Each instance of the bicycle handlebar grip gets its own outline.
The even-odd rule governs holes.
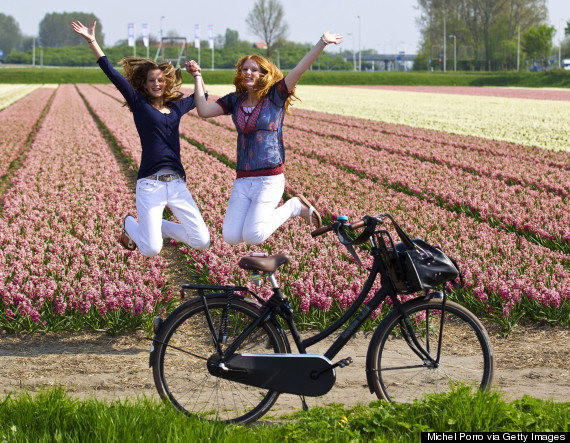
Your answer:
[[[311,235],[313,238],[321,235],[332,230],[332,226],[330,225],[326,225],[311,232]]]
[[[364,220],[360,220],[350,224],[350,228],[354,230],[357,229],[361,228],[361,227],[365,226],[365,224]]]

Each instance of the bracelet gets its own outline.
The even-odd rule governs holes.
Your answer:
[[[326,45],[330,44],[330,42],[327,42],[324,38],[324,33],[321,37],[321,41]]]
[[[201,74],[196,74],[198,75],[194,75],[194,78],[201,77]]]
[[[86,42],[89,44],[93,43],[95,40],[94,38],[93,40]]]

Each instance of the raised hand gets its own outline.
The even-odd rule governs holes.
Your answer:
[[[194,76],[197,73],[201,73],[201,69],[197,62],[193,60],[191,60],[187,62],[186,61],[185,66],[187,72]]]
[[[96,21],[94,21],[92,27],[88,28],[79,21],[72,22],[72,27],[75,32],[83,37],[88,41],[96,40],[95,39],[95,33]]]
[[[333,43],[338,45],[338,44],[342,43],[343,40],[343,36],[339,34],[334,34],[327,30],[322,36],[321,38],[323,42],[324,43],[328,45],[329,44]]]

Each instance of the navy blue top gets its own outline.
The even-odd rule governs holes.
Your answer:
[[[154,108],[142,94],[135,90],[129,82],[111,65],[106,56],[102,56],[96,61],[103,71],[124,97],[133,114],[134,122],[138,132],[142,148],[141,161],[138,173],[137,179],[143,178],[155,173],[162,169],[171,169],[185,177],[185,172],[181,162],[180,153],[179,126],[181,118],[184,114],[195,108],[195,102],[193,94],[178,101],[172,101],[165,104],[170,110],[170,114],[165,114]]]

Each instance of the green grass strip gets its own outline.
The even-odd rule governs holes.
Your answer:
[[[179,413],[172,406],[143,398],[119,401],[79,400],[71,397],[60,387],[56,386],[34,394],[26,393],[11,394],[0,400],[0,442],[132,442],[149,441],[172,442],[204,441],[227,442],[266,442],[270,441],[313,442],[351,442],[368,441],[391,442],[419,442],[422,432],[569,432],[570,403],[559,403],[526,397],[512,402],[506,402],[500,393],[473,393],[467,387],[459,387],[447,394],[434,395],[412,404],[398,404],[376,401],[367,406],[361,405],[349,408],[338,405],[314,408],[287,416],[269,418],[248,427],[206,422]]]
[[[361,72],[347,71],[331,71],[314,69],[305,73],[300,83],[306,85],[370,85],[453,86],[509,86],[538,88],[539,87],[558,87],[565,88],[570,87],[570,72],[561,70],[554,70],[534,73],[528,72],[437,72],[415,71],[410,72],[392,71]],[[34,84],[41,83],[109,83],[108,77],[97,67],[23,67],[15,66],[0,69],[0,83]],[[235,74],[234,70],[221,70],[207,71],[208,84],[232,84]],[[190,75],[183,70],[182,75],[185,83],[192,85]]]

